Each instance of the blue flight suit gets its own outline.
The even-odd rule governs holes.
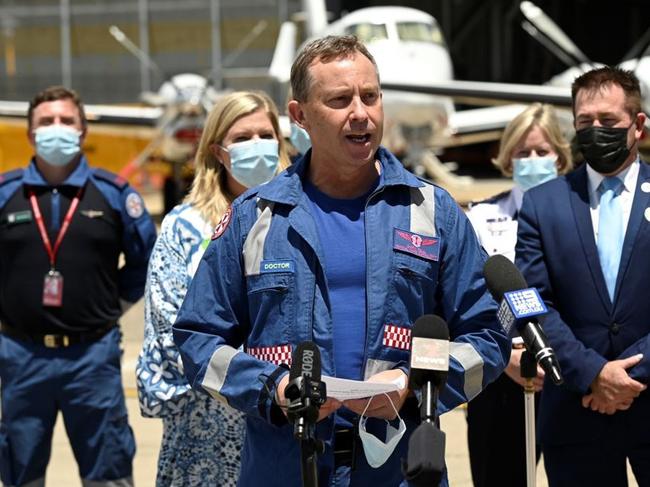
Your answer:
[[[130,485],[135,444],[128,422],[120,371],[121,335],[118,324],[124,305],[137,301],[143,294],[148,259],[155,240],[155,227],[144,206],[141,197],[120,177],[102,170],[90,168],[84,157],[63,184],[52,186],[44,179],[33,160],[27,168],[0,175],[0,367],[2,414],[0,425],[0,476],[4,485],[42,485],[50,455],[52,430],[60,409],[84,485]],[[73,197],[79,194],[79,203],[57,253],[54,267],[64,278],[62,305],[58,307],[46,306],[43,299],[44,277],[51,267],[30,200],[30,193],[36,198],[46,231],[53,246]],[[125,263],[120,269],[118,264],[122,253]]]
[[[310,339],[322,350],[322,374],[336,376],[327,283],[323,271],[323,254],[309,201],[302,188],[310,152],[271,182],[250,190],[237,199],[220,223],[191,284],[173,329],[189,382],[247,414],[247,427],[240,481],[241,486],[297,486],[301,484],[299,443],[292,436],[293,429],[273,401],[276,384],[287,370],[278,364],[287,364],[296,345]],[[486,289],[481,269],[486,258],[465,215],[445,190],[412,176],[387,149],[379,148],[377,155],[382,171],[381,183],[368,198],[365,212],[367,324],[363,371],[366,378],[385,370],[400,368],[408,373],[410,332],[414,322],[424,314],[435,313],[447,320],[452,341],[448,384],[440,395],[439,412],[445,412],[472,398],[502,372],[509,358],[510,341],[496,319],[496,304]],[[359,445],[355,468],[351,474],[350,485],[395,486],[402,482],[400,459],[406,456],[408,440],[419,421],[418,408],[403,408],[401,413],[408,430],[387,462],[377,470],[369,467]],[[325,453],[319,457],[320,485],[332,485],[335,470],[332,447],[335,419],[331,416],[317,425],[317,435],[327,443]],[[370,417],[366,429],[376,435],[385,430],[385,421]]]

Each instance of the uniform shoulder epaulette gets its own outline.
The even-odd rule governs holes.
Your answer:
[[[478,201],[474,202],[474,201],[469,204],[470,208],[477,205],[482,204],[494,204],[503,199],[507,198],[511,191],[510,190],[506,190],[494,196],[492,196],[483,200]]]
[[[1,186],[9,182],[17,179],[22,177],[24,170],[25,169],[20,168],[18,169],[13,170],[3,173],[0,174],[0,186]]]
[[[101,168],[93,168],[93,172],[96,177],[112,184],[121,190],[125,188],[128,184],[128,181],[122,177],[116,174]]]

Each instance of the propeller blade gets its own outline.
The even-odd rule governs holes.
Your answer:
[[[538,7],[530,1],[526,0],[520,3],[520,9],[525,18],[551,41],[556,44],[558,48],[562,50],[570,57],[575,60],[574,65],[583,63],[591,65],[593,64],[587,57],[567,35],[561,30],[559,26]]]
[[[521,24],[522,28],[534,39],[555,56],[562,62],[569,67],[575,66],[575,60],[562,50],[554,43],[545,36],[532,24],[525,19]]]

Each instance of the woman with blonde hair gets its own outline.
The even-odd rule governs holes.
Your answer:
[[[237,484],[244,429],[240,413],[206,395],[191,389],[183,374],[181,359],[172,337],[172,327],[189,285],[214,230],[234,199],[250,187],[267,182],[280,170],[288,166],[289,161],[280,128],[277,108],[269,97],[261,92],[234,92],[220,99],[208,115],[195,158],[195,176],[188,196],[165,217],[150,260],[145,295],[145,337],[136,370],[138,393],[141,412],[144,417],[160,417],[163,421],[163,435],[157,473],[156,486],[185,486],[206,485],[233,486]]]
[[[512,189],[484,201],[471,205],[467,214],[482,245],[489,255],[502,254],[514,262],[517,233],[517,215],[521,206],[524,192],[571,170],[573,166],[569,142],[563,136],[553,108],[548,104],[534,103],[510,122],[502,135],[499,152],[493,162],[505,176],[513,178],[515,184]],[[509,363],[504,373],[478,396],[468,403],[467,415],[470,462],[475,487],[484,487],[496,485],[518,487],[526,484],[525,434],[523,381],[520,370],[520,362],[523,349],[521,338],[513,338],[513,348]],[[539,366],[533,383],[538,393],[542,388],[544,372]]]

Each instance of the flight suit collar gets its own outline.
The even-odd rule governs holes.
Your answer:
[[[311,149],[306,154],[296,161],[292,166],[268,183],[256,189],[259,197],[265,200],[296,206],[304,193],[302,181],[310,161]],[[411,173],[407,171],[392,153],[380,146],[377,152],[377,156],[382,168],[382,177],[377,190],[383,187],[402,185],[410,187],[421,187],[425,184]]]
[[[85,185],[90,175],[91,170],[85,157],[83,154],[76,168],[60,186],[68,186],[81,187]],[[23,178],[24,184],[31,186],[52,186],[45,179],[38,169],[35,158],[32,158],[24,173]]]

